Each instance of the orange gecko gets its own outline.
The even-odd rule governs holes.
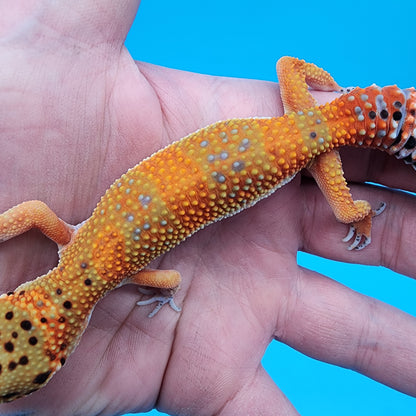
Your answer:
[[[345,241],[353,239],[349,249],[361,249],[370,243],[372,217],[382,211],[383,206],[375,211],[367,201],[353,201],[345,180],[337,148],[343,146],[360,146],[380,149],[416,166],[416,93],[413,88],[401,89],[395,86],[380,88],[374,85],[364,89],[342,90],[328,73],[312,64],[285,56],[276,64],[286,113],[283,117],[235,119],[214,123],[164,148],[131,169],[113,184],[101,199],[90,218],[77,226],[68,225],[54,214],[44,203],[37,201],[24,202],[0,215],[0,242],[36,227],[59,245],[60,263],[48,273],[0,297],[0,401],[10,401],[35,391],[47,383],[77,345],[96,302],[111,290],[123,284],[130,283],[161,289],[161,294],[139,304],[157,303],[154,314],[166,303],[179,312],[172,297],[180,284],[180,274],[175,271],[149,270],[143,269],[154,259],[172,248],[204,226],[234,214],[254,204],[288,182],[304,167],[309,170],[322,190],[338,220],[351,226]],[[318,107],[307,86],[318,90],[338,91],[340,96],[330,103]]]

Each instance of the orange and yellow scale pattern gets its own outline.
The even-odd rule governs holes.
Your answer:
[[[291,58],[281,61],[282,92],[287,114],[281,117],[236,119],[218,122],[189,135],[159,151],[130,170],[113,184],[101,199],[91,217],[74,230],[60,220],[50,220],[59,230],[53,240],[58,241],[63,231],[71,235],[70,241],[62,244],[59,265],[45,275],[22,285],[13,291],[0,297],[0,401],[10,401],[39,389],[64,364],[67,357],[76,346],[97,301],[110,290],[124,283],[132,282],[174,291],[179,283],[178,276],[159,272],[140,272],[153,260],[208,224],[234,214],[258,201],[289,181],[303,168],[310,168],[339,220],[353,225],[357,231],[355,249],[370,235],[358,232],[363,222],[367,225],[374,213],[365,201],[353,201],[344,180],[339,158],[333,149],[345,145],[379,148],[415,164],[415,122],[416,94],[413,89],[401,90],[396,87],[355,89],[322,106],[315,106],[304,81],[316,87],[321,77],[325,78],[321,89],[340,89],[326,72],[312,65]],[[28,225],[20,225],[30,215],[18,205],[0,216],[0,241],[48,221],[48,212]],[[291,103],[290,90],[293,86],[285,87],[285,82],[291,75],[304,89]],[[36,218],[36,201],[30,210]],[[311,105],[298,109],[303,100]],[[46,234],[51,226],[43,227]]]

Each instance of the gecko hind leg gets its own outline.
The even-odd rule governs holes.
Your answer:
[[[382,213],[385,207],[384,202],[378,209],[372,209],[370,203],[364,200],[353,200],[352,196],[345,180],[340,157],[338,151],[334,150],[319,155],[308,168],[323,193],[336,216],[337,220],[350,226],[348,234],[342,241],[346,242],[353,239],[353,241],[348,248],[348,250],[361,250],[371,243],[372,218]]]
[[[0,214],[0,242],[4,242],[33,228],[37,228],[50,239],[57,243],[60,248],[69,243],[76,227],[66,223],[62,220],[44,203],[40,201],[33,200],[21,203]]]

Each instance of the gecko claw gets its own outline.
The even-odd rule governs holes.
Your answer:
[[[386,207],[386,203],[382,202],[378,208],[371,211],[369,215],[360,221],[350,224],[349,229],[346,236],[342,240],[343,242],[347,242],[353,239],[352,243],[348,246],[348,250],[361,250],[368,246],[371,242],[371,228],[372,218],[379,215],[384,211]]]
[[[373,216],[377,216],[381,214],[385,209],[387,204],[385,202],[381,202],[378,208],[374,210],[373,211]]]
[[[342,240],[342,242],[348,242],[354,236],[355,232],[355,227],[352,225],[350,225],[347,234]]]
[[[347,235],[346,237],[341,240],[344,242],[346,242],[350,240],[350,239],[354,237],[354,238],[353,242],[349,245],[347,249],[350,251],[353,250],[361,250],[368,246],[371,242],[371,237],[368,236],[359,232],[357,232],[356,228],[352,225],[351,225]]]
[[[154,295],[150,298],[146,300],[136,302],[136,305],[143,306],[151,304],[156,302],[157,304],[153,310],[148,315],[149,319],[155,316],[165,304],[169,304],[170,307],[176,312],[180,312],[181,308],[177,306],[174,300],[172,292],[171,294],[165,295],[162,294],[158,295]],[[144,294],[149,295],[149,290],[143,288],[139,288],[139,291]]]
[[[371,237],[366,236],[361,234],[357,234],[355,238],[353,243],[348,247],[348,250],[355,250],[359,251],[363,249],[368,246],[371,242]]]

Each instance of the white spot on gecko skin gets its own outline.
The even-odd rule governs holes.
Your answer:
[[[236,171],[234,172],[239,172],[243,170],[245,167],[245,163],[242,161],[235,161],[232,165],[232,170]]]
[[[238,152],[243,152],[247,150],[249,148],[250,144],[250,140],[248,138],[244,138],[241,142],[238,149],[240,151]]]
[[[226,180],[225,176],[221,173],[214,171],[211,175],[215,181],[217,181],[219,183],[224,183]]]
[[[134,241],[138,241],[140,240],[140,236],[141,230],[140,228],[135,228],[135,230],[133,232],[133,239]]]
[[[376,97],[376,104],[377,110],[379,113],[384,109],[386,109],[387,105],[385,101],[384,100],[384,96],[382,94],[378,94]]]
[[[138,198],[140,202],[144,209],[147,209],[152,200],[151,196],[147,195],[140,194]]]
[[[224,151],[223,151],[218,155],[211,154],[207,156],[207,158],[208,162],[212,163],[213,162],[216,160],[226,160],[229,156],[228,152]]]

